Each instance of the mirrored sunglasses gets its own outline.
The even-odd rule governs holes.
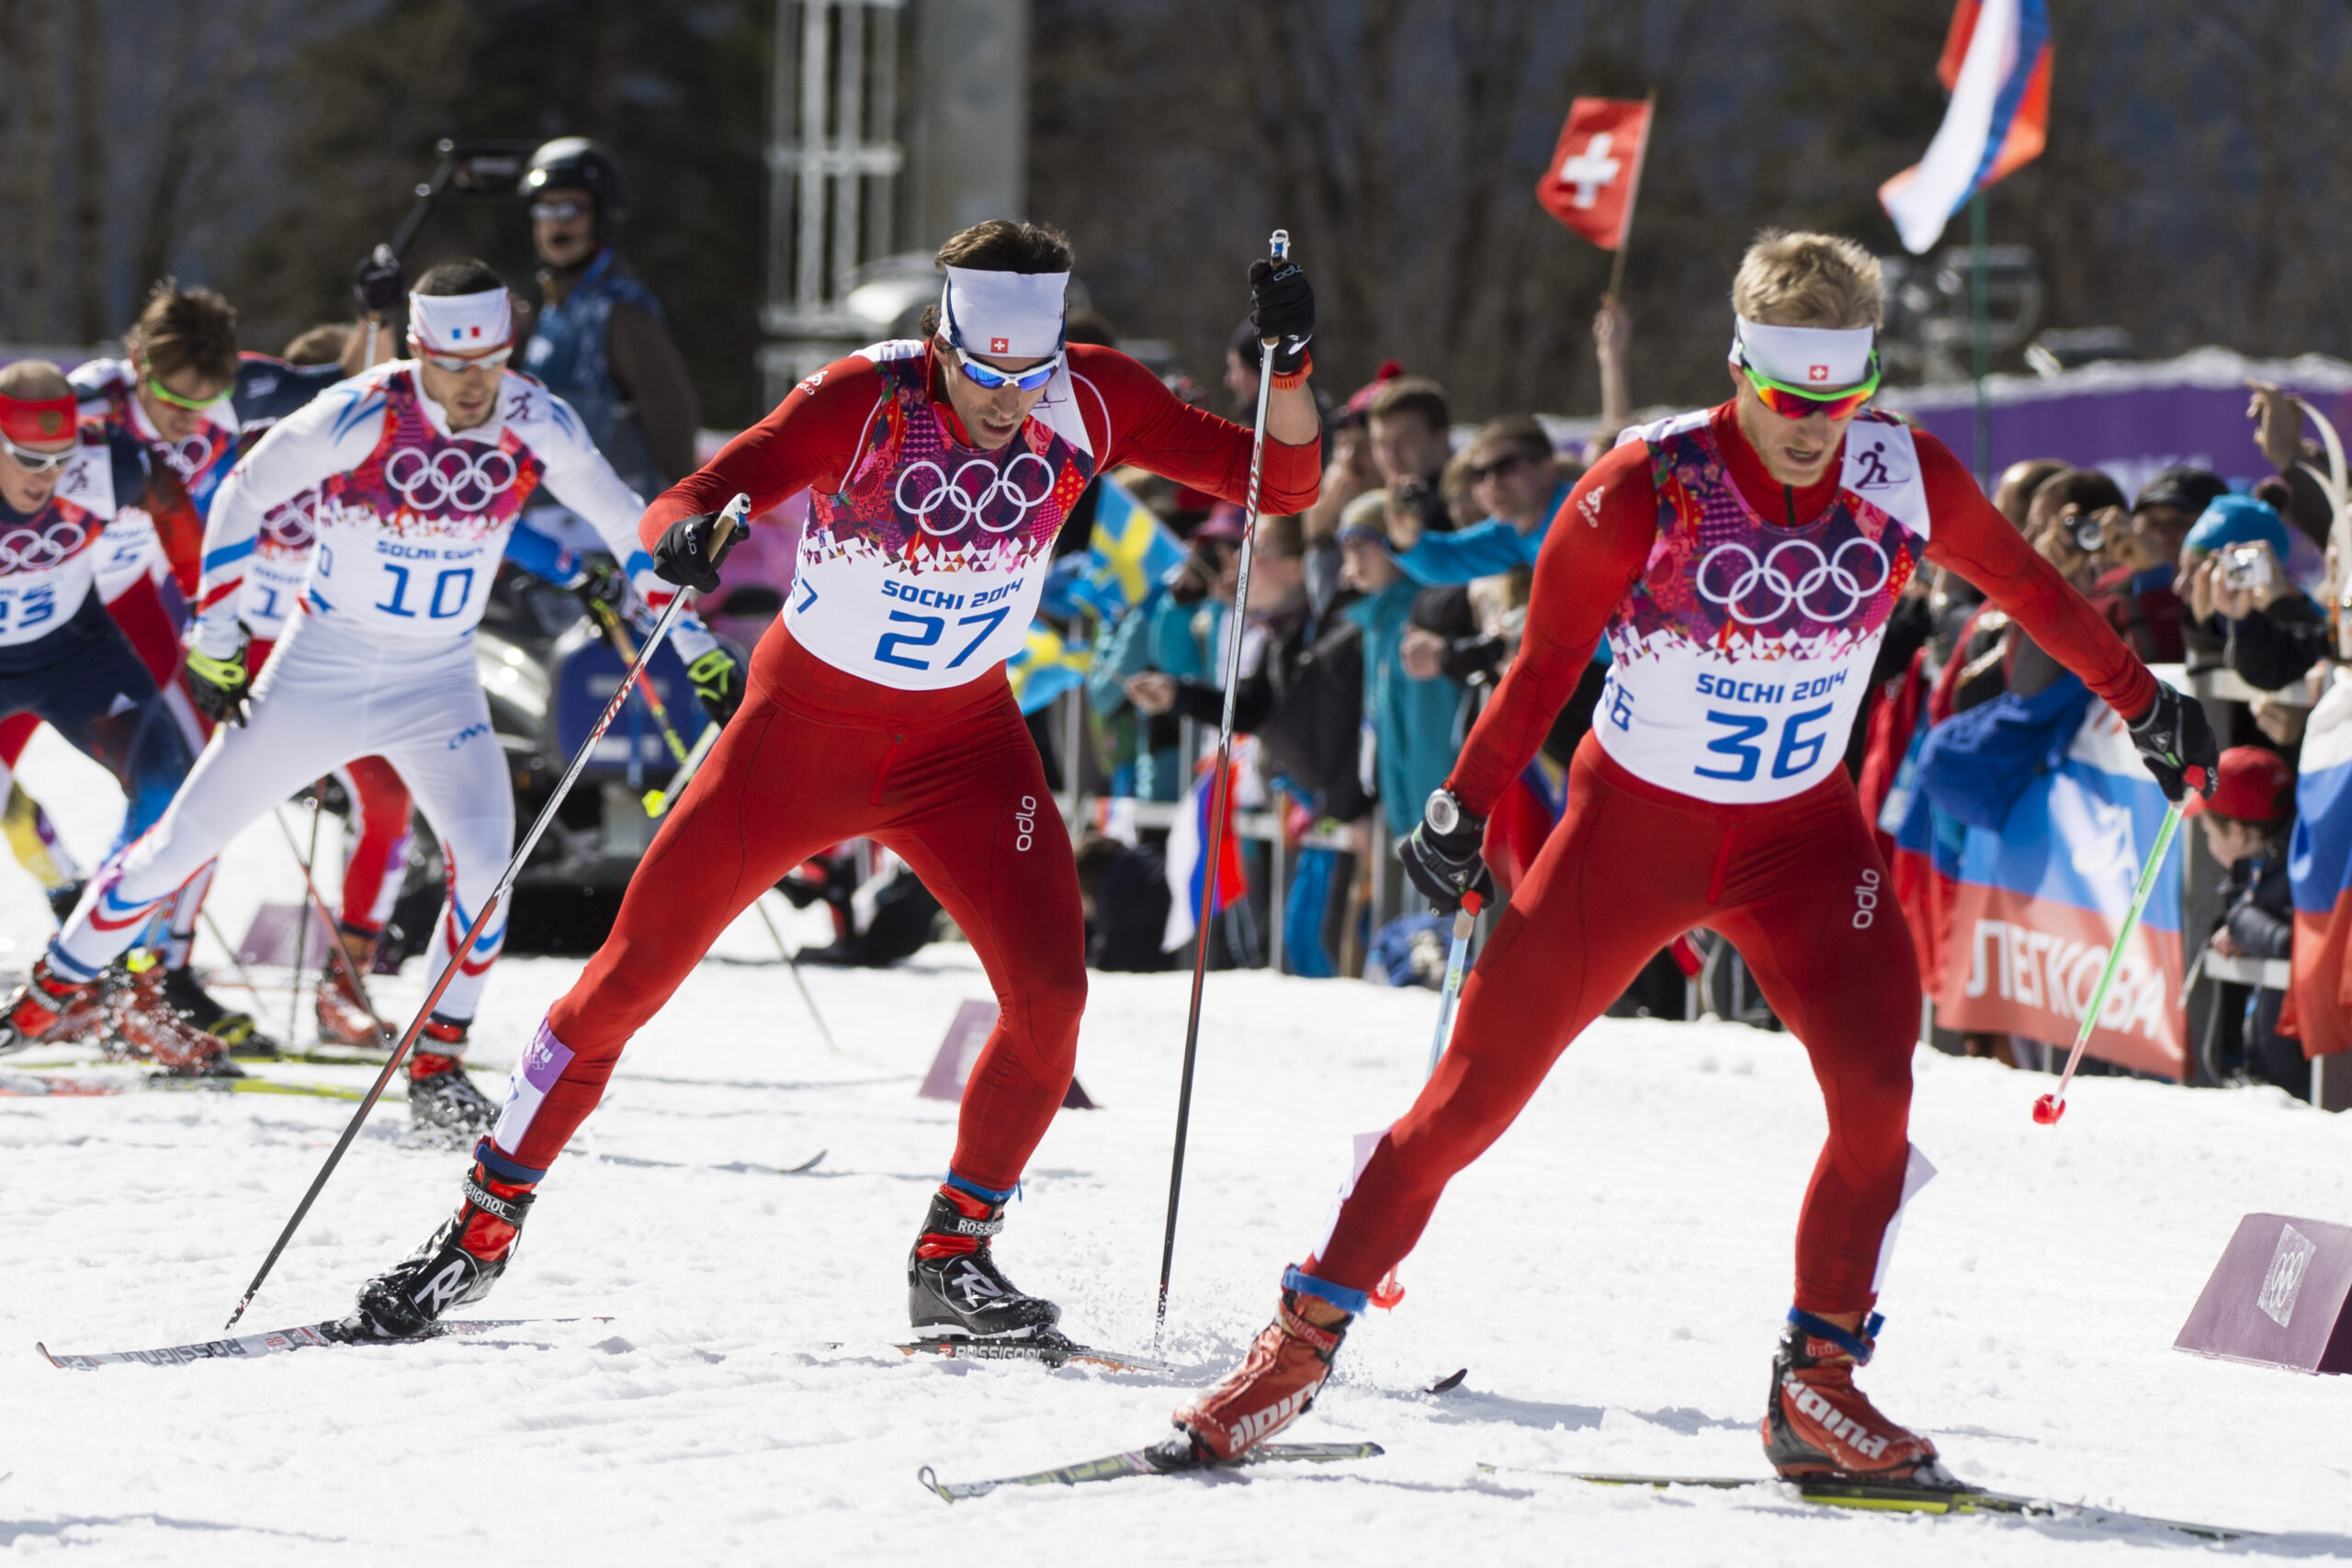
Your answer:
[[[992,390],[1007,388],[1033,390],[1045,387],[1061,366],[1065,353],[1059,352],[1037,367],[1019,372],[1005,372],[976,360],[958,344],[955,350],[964,375],[978,385]]]
[[[564,199],[531,203],[528,211],[533,221],[568,221],[587,214],[588,209],[585,203],[575,199]]]
[[[1879,359],[1873,351],[1865,381],[1855,386],[1828,392],[1789,385],[1766,377],[1747,362],[1743,354],[1739,367],[1762,403],[1773,412],[1788,419],[1804,419],[1819,413],[1835,420],[1855,413],[1868,402],[1878,389],[1881,379]]]

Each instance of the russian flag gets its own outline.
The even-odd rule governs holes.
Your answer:
[[[1207,852],[1216,785],[1216,769],[1213,763],[1204,765],[1178,806],[1165,850],[1165,874],[1172,897],[1161,951],[1174,951],[1194,941],[1200,927],[1204,889],[1203,862]],[[1214,917],[1248,893],[1247,878],[1233,819],[1238,787],[1227,788],[1227,819],[1209,915]],[[1237,775],[1242,765],[1237,755],[1230,766]]]
[[[2168,803],[2133,750],[2124,724],[2104,704],[2093,703],[2059,768],[2027,785],[1997,832],[1969,826],[1961,852],[1951,908],[1951,942],[1936,998],[1938,1021],[1951,1029],[2012,1033],[2063,1045],[2076,1034]],[[2187,1072],[2186,1025],[2182,1004],[2181,839],[2175,839],[2088,1043],[2089,1054],[2126,1066],[2180,1079]]]
[[[2352,1050],[2352,672],[2338,670],[2311,715],[2301,749],[2297,788],[2297,818],[2290,841],[2289,865],[2295,907],[2290,988],[2282,1019],[2282,1032],[2301,1037],[2307,1058]]]
[[[1889,179],[1880,189],[1881,200],[1910,253],[1924,254],[1937,243],[1949,219],[1980,190],[2040,155],[2046,142],[2052,53],[2047,0],[1957,0],[1938,74],[1951,96],[1946,117],[1921,162]]]

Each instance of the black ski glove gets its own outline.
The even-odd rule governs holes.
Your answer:
[[[250,632],[240,623],[238,648],[228,659],[215,659],[192,647],[187,653],[187,683],[192,702],[201,715],[213,723],[243,726],[248,683],[245,658],[251,640]]]
[[[630,586],[627,575],[610,559],[598,556],[586,558],[582,564],[582,577],[570,589],[593,614],[595,606],[600,604],[616,614],[623,613]]]
[[[1262,342],[1270,337],[1279,341],[1269,355],[1271,372],[1281,377],[1295,374],[1306,356],[1316,325],[1313,290],[1302,268],[1295,261],[1261,258],[1250,264],[1250,276],[1252,296],[1251,321]]]
[[[2128,726],[2133,745],[2171,803],[2182,803],[2192,782],[2202,796],[2211,797],[2218,782],[2219,748],[2199,704],[2159,682],[2155,699],[2146,713]]]
[[[697,658],[688,668],[689,679],[698,698],[715,723],[724,725],[740,707],[742,694],[741,671],[732,654],[723,647],[715,647]]]
[[[389,246],[381,244],[355,266],[352,275],[353,292],[362,314],[382,316],[400,310],[405,303],[407,289],[401,264]]]
[[[1398,851],[1406,871],[1416,886],[1430,898],[1433,912],[1450,917],[1462,908],[1465,894],[1473,893],[1490,902],[1494,896],[1494,883],[1481,853],[1486,819],[1464,811],[1451,793],[1442,788],[1430,795],[1422,819]]]
[[[673,584],[704,592],[713,592],[719,587],[718,568],[742,531],[735,530],[713,555],[709,544],[721,513],[713,511],[692,514],[670,525],[651,552],[657,574]]]

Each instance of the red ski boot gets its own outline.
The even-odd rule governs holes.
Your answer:
[[[351,965],[331,962],[318,987],[315,1000],[315,1015],[321,1042],[347,1046],[386,1047],[389,1043],[386,1027],[372,1012],[352,976],[354,971],[366,972],[372,964],[375,943],[361,938],[360,951],[353,953],[353,939],[345,935],[345,950]]]
[[[460,1142],[486,1134],[497,1120],[501,1108],[486,1097],[466,1073],[460,1058],[465,1048],[470,1022],[447,1019],[436,1013],[425,1023],[409,1064],[409,1101],[413,1129]]]
[[[1853,1383],[1853,1371],[1870,1360],[1882,1317],[1872,1314],[1858,1335],[1815,1315],[1792,1307],[1774,1360],[1770,1404],[1760,1429],[1768,1459],[1782,1477],[1838,1476],[1907,1483],[1930,1488],[1953,1488],[1961,1484],[1940,1465],[1933,1441],[1889,1421]]]
[[[165,989],[163,970],[154,967],[107,987],[104,1004],[114,1040],[130,1054],[151,1059],[175,1076],[243,1077],[242,1071],[231,1061],[231,1043],[201,1027],[183,1012]]]
[[[1329,1303],[1291,1288],[1300,1273],[1293,1269],[1286,1277],[1274,1320],[1261,1332],[1241,1365],[1179,1407],[1171,1417],[1201,1463],[1220,1463],[1234,1460],[1307,1411],[1323,1384],[1352,1316],[1342,1312],[1336,1323],[1320,1325],[1306,1315],[1310,1307],[1333,1310]]]
[[[46,954],[37,960],[28,979],[0,1005],[0,1053],[18,1050],[61,1033],[60,1020],[70,1012],[82,1010],[79,1006],[95,991],[92,984],[65,981],[55,975]]]

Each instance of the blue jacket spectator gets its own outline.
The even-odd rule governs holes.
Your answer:
[[[1424,592],[1400,571],[1387,544],[1382,516],[1389,509],[1386,496],[1374,493],[1352,502],[1338,534],[1344,558],[1343,581],[1365,596],[1340,613],[1363,628],[1364,723],[1370,748],[1368,771],[1389,833],[1402,837],[1419,822],[1426,797],[1442,784],[1458,753],[1464,732],[1465,687],[1442,674],[1419,680],[1407,671],[1402,649],[1407,628],[1416,624],[1416,602]],[[1425,626],[1444,634],[1467,628]],[[1469,618],[1464,603],[1460,619]]]
[[[1426,533],[1405,509],[1391,508],[1390,536],[1404,574],[1423,585],[1460,584],[1533,564],[1553,519],[1569,492],[1570,479],[1562,473],[1545,431],[1532,417],[1518,416],[1494,420],[1481,429],[1467,450],[1472,496],[1487,514],[1485,521],[1452,534]]]

